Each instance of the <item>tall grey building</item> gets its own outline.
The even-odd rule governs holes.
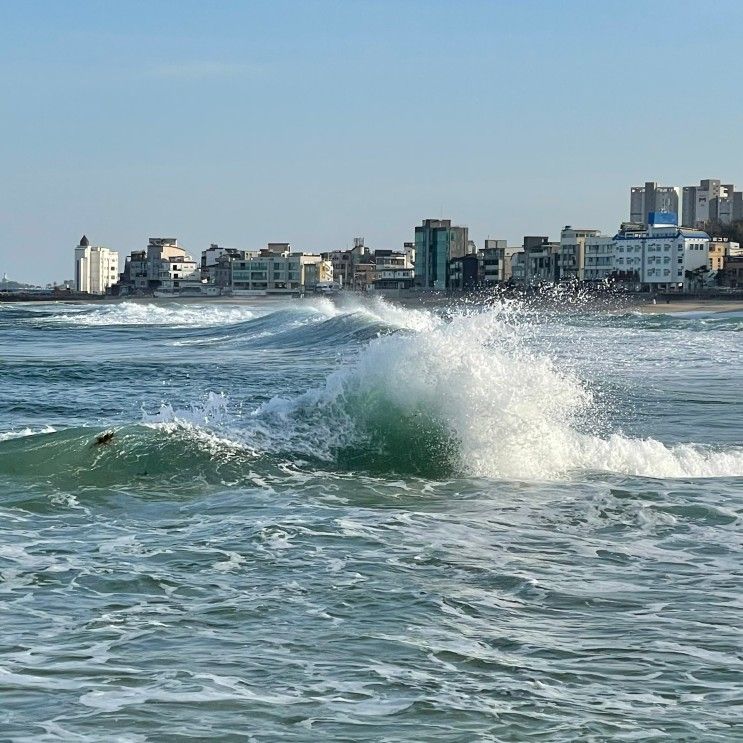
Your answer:
[[[415,227],[415,284],[422,288],[443,290],[449,288],[449,264],[452,258],[460,258],[468,252],[468,227],[454,226],[449,219],[425,219],[421,225]]]
[[[646,182],[644,186],[636,186],[631,188],[630,199],[630,222],[648,224],[648,214],[655,212],[669,212],[678,214],[681,200],[681,191],[679,187],[671,186],[660,186],[655,182]]]
[[[700,181],[699,186],[689,186],[683,188],[683,225],[690,227],[695,227],[703,225],[708,222],[718,222],[726,224],[743,219],[743,194],[735,191],[733,184],[724,184],[718,179],[706,179]]]

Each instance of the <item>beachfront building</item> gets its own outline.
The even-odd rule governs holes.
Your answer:
[[[586,237],[584,243],[583,281],[596,283],[608,280],[614,272],[614,242],[612,237],[605,235],[596,234]]]
[[[662,212],[678,214],[681,203],[681,188],[674,186],[661,186],[654,182],[646,182],[644,186],[635,186],[630,189],[630,222],[638,223],[644,225],[648,225],[648,214],[653,213],[658,213]]]
[[[649,214],[649,226],[643,230],[632,229],[621,231],[613,237],[614,272],[617,277],[626,280],[634,280],[643,290],[668,291],[681,291],[699,286],[703,276],[708,271],[709,249],[709,236],[703,231],[677,227],[677,215],[667,213]]]
[[[217,284],[217,271],[219,263],[219,259],[222,255],[229,254],[237,255],[240,251],[235,248],[229,248],[221,246],[217,244],[211,244],[209,248],[201,252],[200,272],[202,280],[210,284]]]
[[[373,253],[374,265],[374,275],[372,287],[374,291],[385,291],[409,289],[413,285],[414,277],[414,266],[410,256],[415,254],[409,244],[403,252],[384,249],[377,250]]]
[[[117,282],[119,270],[119,257],[117,252],[102,246],[92,246],[84,234],[74,251],[75,261],[74,286],[76,291],[93,294],[105,294],[109,288]]]
[[[452,290],[471,290],[476,288],[479,284],[480,264],[479,257],[476,252],[460,256],[451,259],[449,269],[449,288]]]
[[[446,290],[449,286],[449,272],[451,259],[466,255],[469,242],[467,227],[453,225],[449,219],[425,219],[420,226],[415,226],[415,285],[424,289]]]
[[[524,246],[507,246],[506,240],[496,240],[486,239],[484,248],[479,252],[481,281],[486,286],[514,282],[513,271],[514,257],[518,254],[523,254]]]
[[[325,260],[319,255],[292,252],[289,243],[269,243],[266,248],[256,252],[240,251],[236,254],[226,253],[220,256],[215,274],[221,288],[234,295],[298,294],[308,291],[313,291],[319,287],[333,285],[333,270],[332,263]]]
[[[523,274],[519,283],[530,286],[553,283],[559,278],[558,266],[559,248],[559,243],[550,242],[548,236],[525,236],[522,249],[524,255]]]
[[[167,293],[181,293],[185,290],[198,291],[201,283],[200,266],[192,256],[183,248],[179,246],[176,238],[168,238],[150,237],[146,252],[147,260],[147,271],[148,285],[152,290]]]
[[[519,285],[524,285],[526,278],[526,251],[522,248],[512,255],[511,260],[511,273],[510,282]]]
[[[199,265],[183,247],[179,246],[177,238],[151,237],[145,250],[134,251],[126,258],[125,265],[115,289],[120,295],[133,294],[151,294],[155,292],[169,294],[202,293],[202,284]]]
[[[600,231],[595,229],[574,228],[568,224],[561,232],[557,269],[556,273],[559,280],[566,281],[583,281],[585,277],[585,248],[586,240],[598,236]]]
[[[363,237],[355,237],[353,249],[329,251],[321,253],[322,260],[330,262],[333,270],[334,283],[341,289],[354,289],[356,282],[356,269],[361,263],[365,266],[371,262],[370,250],[365,246]],[[362,269],[358,278],[362,280],[366,273],[366,269]]]

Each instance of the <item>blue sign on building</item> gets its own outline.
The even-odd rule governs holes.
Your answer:
[[[651,226],[662,226],[669,225],[678,226],[678,214],[673,212],[650,212],[648,215],[648,224]]]

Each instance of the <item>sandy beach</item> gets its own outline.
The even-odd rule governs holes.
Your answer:
[[[739,312],[743,311],[743,300],[734,299],[728,300],[716,298],[708,300],[693,298],[669,300],[668,304],[665,300],[657,300],[656,304],[646,302],[632,306],[632,309],[650,314],[661,314],[695,312],[707,312],[718,313]]]

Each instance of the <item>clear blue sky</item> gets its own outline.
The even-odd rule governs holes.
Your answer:
[[[285,240],[308,252],[343,247],[359,234],[373,247],[398,247],[423,217],[444,215],[468,226],[478,244],[488,236],[518,241],[523,234],[556,234],[565,223],[612,230],[627,216],[629,186],[650,179],[679,186],[714,176],[743,185],[743,1],[655,2],[575,0],[328,2],[59,1],[0,2],[0,268],[13,278],[44,282],[72,277],[73,247],[82,235],[125,253],[144,246],[149,235],[176,236],[196,255],[211,242],[244,248]]]

